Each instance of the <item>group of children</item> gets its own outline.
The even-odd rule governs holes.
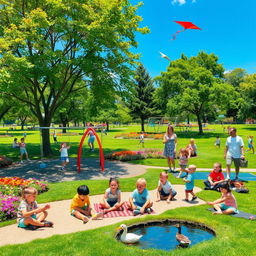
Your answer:
[[[82,185],[77,188],[77,193],[72,199],[70,207],[70,214],[78,219],[82,220],[86,224],[90,219],[94,220],[101,219],[103,215],[111,211],[122,210],[124,202],[122,201],[119,180],[116,178],[110,178],[109,182],[109,186],[106,190],[104,195],[100,203],[103,212],[95,212],[91,206],[88,186]],[[53,227],[53,222],[47,221],[45,220],[47,216],[47,210],[51,208],[48,203],[43,207],[38,207],[36,200],[37,191],[34,187],[23,188],[22,199],[18,209],[18,227],[34,229],[41,227]],[[215,162],[214,169],[209,176],[208,181],[205,181],[206,186],[210,188],[216,188],[221,192],[222,196],[213,202],[207,202],[208,204],[213,206],[216,210],[215,214],[229,214],[238,212],[235,198],[231,192],[229,184],[224,179],[221,168],[221,164]],[[146,187],[147,184],[145,178],[139,178],[136,183],[136,188],[129,197],[128,207],[132,210],[134,215],[137,215],[146,213],[150,214],[152,211],[153,202],[150,197],[149,192]],[[177,193],[168,179],[168,173],[164,171],[160,173],[157,189],[156,198],[156,203],[164,199],[168,203],[173,200]],[[189,194],[193,195],[191,201],[197,200],[197,198],[193,191],[194,187],[194,174],[196,170],[196,165],[189,165],[188,169],[186,170],[187,176],[183,178],[185,185],[185,201],[189,202]]]

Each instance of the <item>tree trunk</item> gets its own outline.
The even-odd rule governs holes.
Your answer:
[[[187,119],[187,124],[190,124],[190,118],[188,114]]]
[[[203,130],[202,123],[201,119],[200,114],[195,115],[197,116],[197,118],[199,129],[199,134],[203,134]]]
[[[50,141],[49,130],[50,129],[44,129],[40,130],[42,131],[42,146],[43,152],[42,152],[44,157],[46,156],[50,156],[52,154]],[[41,125],[39,126],[44,126],[42,125]]]
[[[110,122],[106,121],[106,126],[107,124],[106,130],[109,131],[109,123]]]
[[[64,121],[63,120],[62,125],[64,127],[68,127],[67,126],[67,123]],[[64,128],[63,128],[62,132],[62,133],[66,133],[68,131]]]
[[[144,131],[144,119],[145,118],[141,117],[141,131],[145,132]]]
[[[0,113],[0,122],[1,120],[6,113],[10,110],[12,106],[7,106],[7,107],[3,109]]]

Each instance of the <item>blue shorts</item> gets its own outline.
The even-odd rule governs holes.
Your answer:
[[[18,227],[23,228],[25,228],[29,226],[24,223],[25,218],[21,218],[18,222]],[[38,219],[36,217],[36,214],[34,214],[30,216],[34,219]]]
[[[248,144],[248,148],[251,148],[249,149],[253,148],[253,145],[252,144]]]
[[[22,155],[27,153],[26,148],[20,148],[20,154],[22,154]]]
[[[119,201],[117,200],[110,200],[108,199],[106,200],[110,207],[112,207]]]
[[[234,213],[239,213],[239,211],[235,208],[231,206],[228,206],[223,203],[221,203],[220,206],[221,210],[224,211],[228,209],[230,209],[234,211]]]
[[[88,143],[94,143],[95,139],[95,136],[90,136],[88,140]]]
[[[68,162],[69,161],[68,157],[60,157],[60,160],[63,161]]]

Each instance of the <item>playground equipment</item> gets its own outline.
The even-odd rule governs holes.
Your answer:
[[[170,123],[170,118],[166,117],[151,117],[148,119],[147,132],[150,132],[150,129],[153,129],[154,132],[158,132],[161,131],[161,127],[166,124],[166,125]]]
[[[97,134],[93,128],[89,127],[85,132],[80,142],[80,143],[78,151],[77,164],[77,170],[79,174],[80,172],[80,168],[81,158],[82,148],[84,141],[84,140],[89,132],[90,131],[92,131],[95,136],[99,146],[100,156],[100,162],[102,173],[104,170],[104,158],[102,146],[99,138]]]
[[[92,126],[80,127],[36,127],[36,129],[39,129],[40,133],[40,146],[41,160],[43,159],[43,155],[42,138],[42,130],[44,129],[60,130],[64,129],[69,130],[77,130],[86,129],[86,131],[84,133],[79,145],[77,163],[77,170],[79,174],[80,172],[80,171],[82,148],[84,141],[89,131],[92,131],[95,136],[99,146],[100,156],[100,162],[102,173],[104,170],[104,156],[102,146],[102,142],[101,144],[103,134],[102,131],[105,127],[101,125],[97,126],[90,127]],[[100,140],[95,130],[97,130],[95,129],[101,130],[101,141]],[[47,167],[41,164],[40,164],[39,168],[44,168]],[[70,137],[68,134],[68,139],[70,143]]]

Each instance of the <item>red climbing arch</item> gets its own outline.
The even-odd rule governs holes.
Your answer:
[[[80,169],[81,159],[82,149],[84,141],[84,140],[89,132],[90,131],[92,131],[96,138],[99,146],[100,158],[100,163],[102,172],[104,172],[104,156],[103,152],[102,145],[99,138],[97,134],[93,128],[88,128],[85,132],[80,142],[80,143],[78,151],[77,164],[77,169],[78,173],[80,173]]]

